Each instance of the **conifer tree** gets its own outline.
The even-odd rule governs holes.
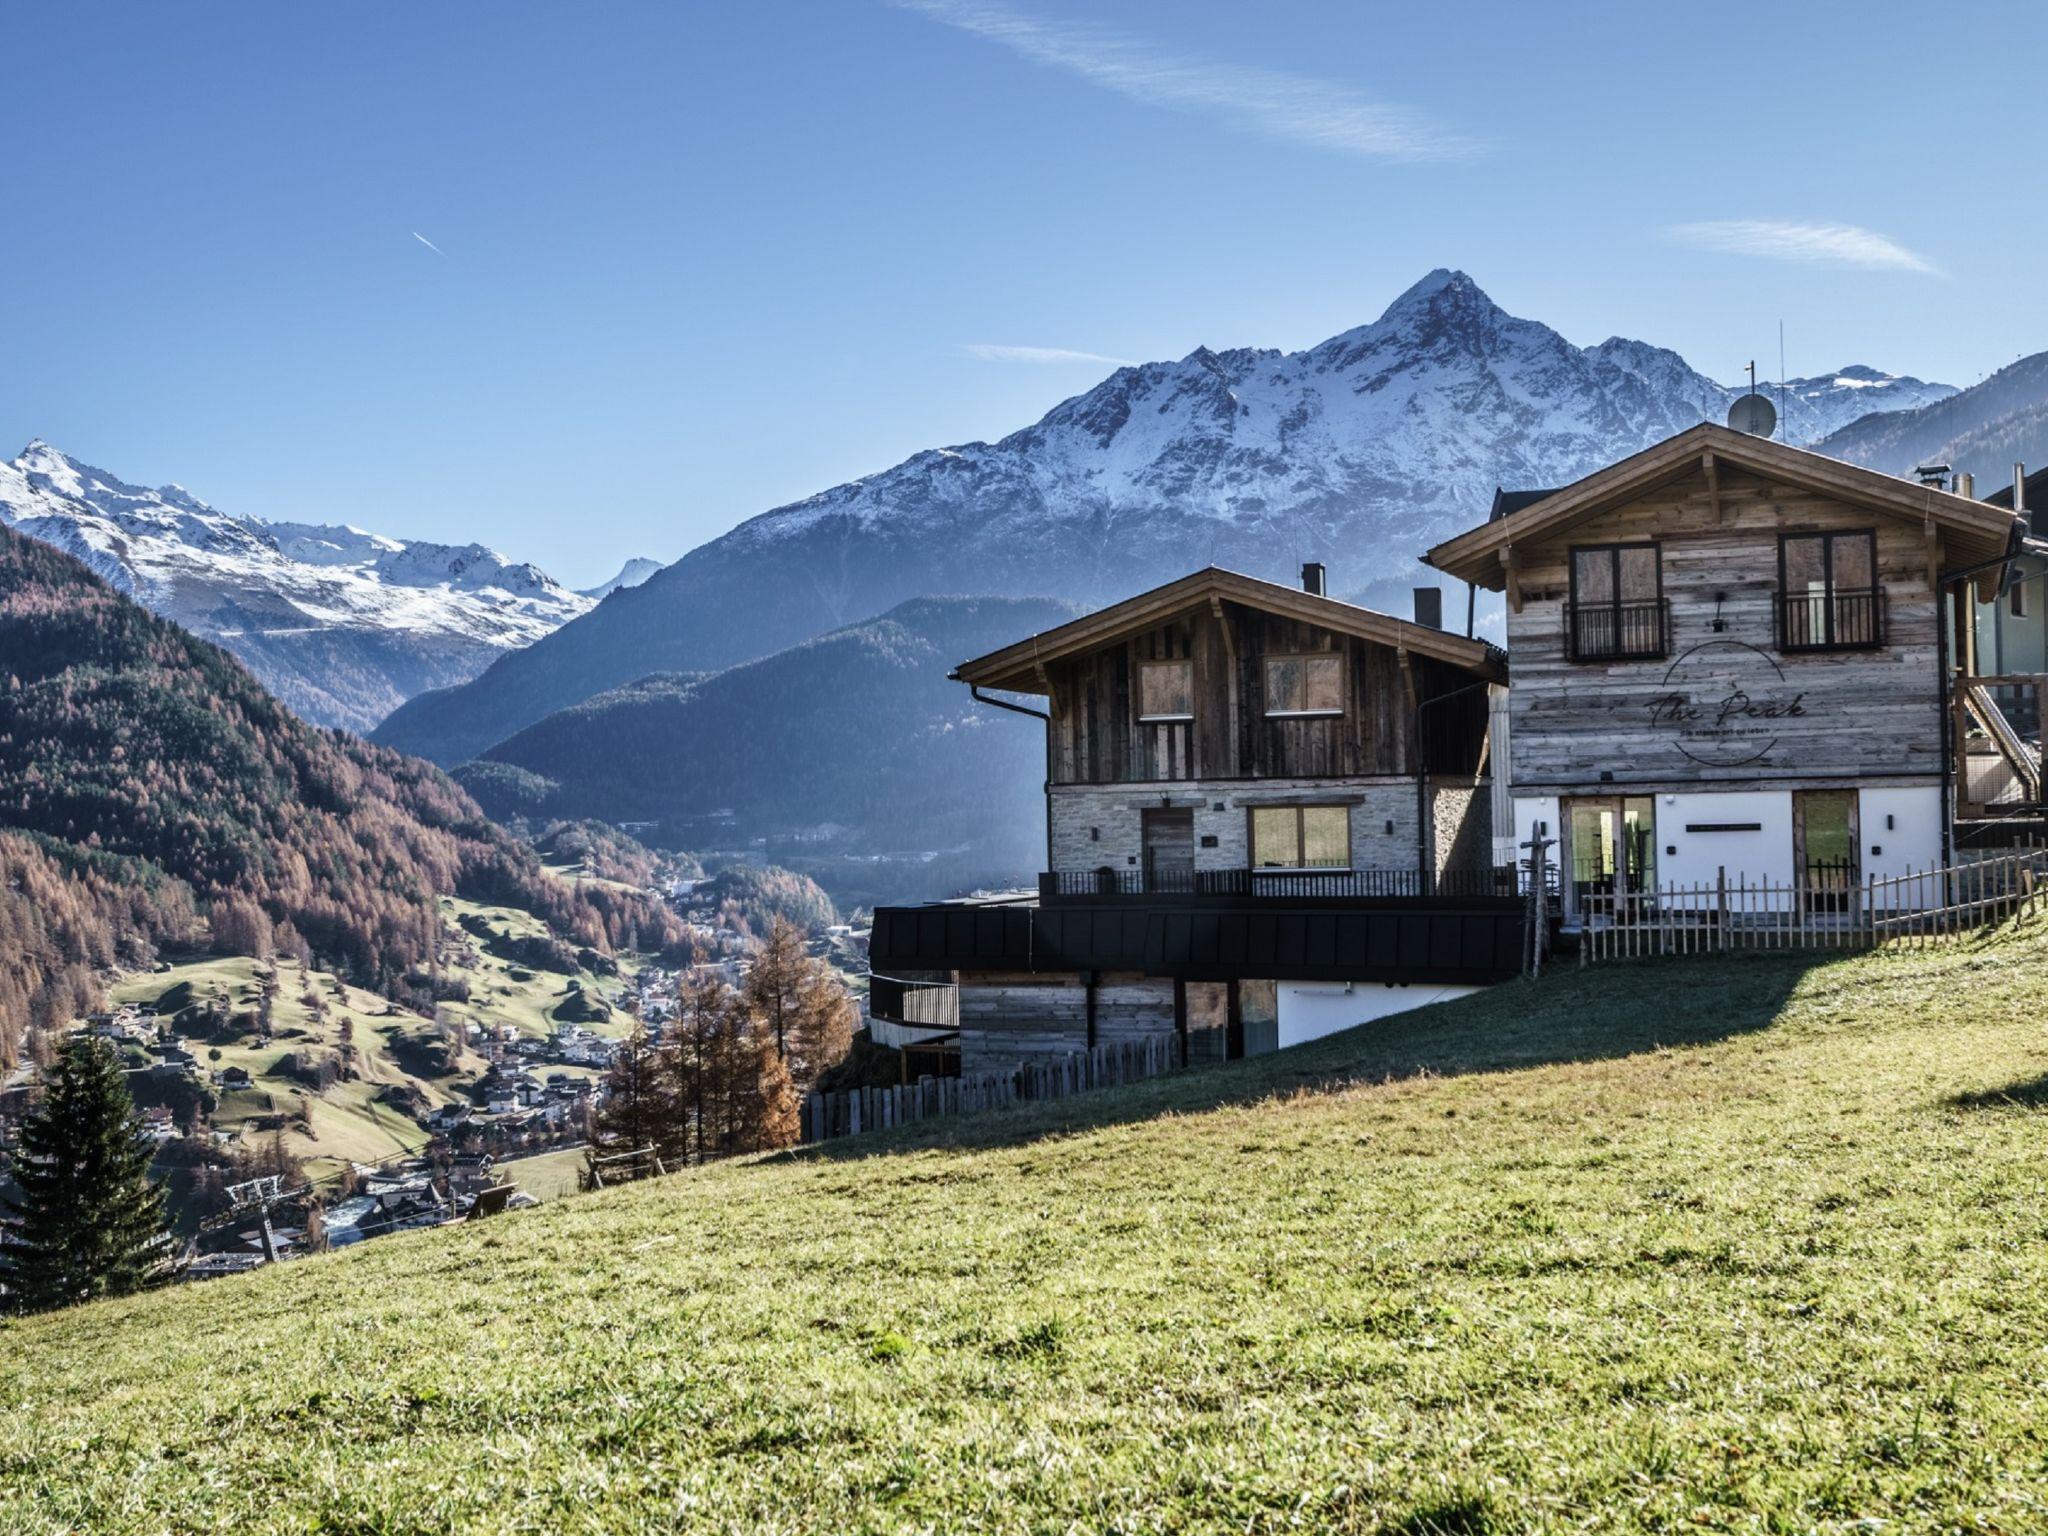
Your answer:
[[[585,1187],[595,1187],[594,1178],[600,1159],[652,1147],[665,1164],[678,1157],[684,1130],[675,1097],[673,1077],[643,1029],[620,1043],[605,1077],[606,1100],[593,1118],[583,1179]],[[623,1170],[606,1178],[630,1176]],[[631,1175],[647,1171],[634,1168]]]
[[[0,1272],[10,1305],[21,1310],[43,1310],[141,1289],[166,1274],[170,1260],[162,1187],[148,1177],[150,1155],[117,1057],[105,1043],[81,1034],[65,1042],[50,1073],[42,1103],[23,1121],[13,1171],[21,1195],[3,1202],[19,1223],[14,1242],[0,1251]]]

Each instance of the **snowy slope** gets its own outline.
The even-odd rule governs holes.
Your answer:
[[[185,627],[234,651],[269,688],[311,721],[366,730],[403,700],[423,690],[463,682],[507,649],[529,644],[594,606],[590,599],[562,588],[544,573],[479,545],[453,546],[395,539],[353,528],[270,522],[221,512],[174,485],[153,489],[130,485],[37,440],[12,462],[0,462],[0,521],[79,557],[118,589]]]
[[[662,569],[661,562],[644,557],[633,557],[626,561],[616,575],[595,587],[581,589],[581,595],[596,600],[601,600],[615,590],[637,586]]]
[[[551,711],[654,671],[723,668],[927,594],[1047,595],[1096,605],[1211,563],[1291,582],[1303,560],[1324,560],[1336,592],[1402,607],[1422,548],[1484,517],[1496,486],[1557,485],[1705,419],[1722,419],[1736,391],[1699,373],[1672,351],[1618,338],[1582,349],[1541,323],[1506,315],[1464,274],[1439,269],[1401,295],[1379,319],[1300,352],[1198,349],[1178,361],[1127,367],[1003,440],[942,448],[755,518],[461,688],[415,700],[379,729],[379,738],[449,763],[463,761]],[[1870,411],[1917,406],[1953,393],[1949,387],[1853,367],[1786,385],[1790,437],[1803,442]]]

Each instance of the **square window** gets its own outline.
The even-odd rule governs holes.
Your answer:
[[[1192,660],[1141,661],[1138,668],[1140,721],[1171,721],[1192,719],[1194,686]]]
[[[1300,866],[1301,852],[1299,817],[1295,807],[1256,807],[1250,812],[1254,866],[1273,868],[1295,868]]]
[[[1335,715],[1343,713],[1343,658],[1337,653],[1269,656],[1264,663],[1266,715]]]

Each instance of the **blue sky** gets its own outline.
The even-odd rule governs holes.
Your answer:
[[[484,540],[583,585],[641,552],[669,560],[745,517],[941,443],[1002,435],[1100,378],[1112,359],[1179,357],[1198,344],[1300,347],[1365,321],[1430,267],[1462,267],[1505,306],[1588,344],[1618,332],[1675,347],[1702,370],[1732,380],[1752,355],[1772,374],[1782,316],[1794,375],[1858,361],[1964,384],[2048,342],[2040,130],[2025,65],[2048,41],[2048,17],[2033,6],[1509,4],[750,0],[746,4],[101,5],[11,6],[0,126],[10,196],[0,251],[0,452],[38,435],[132,480],[176,480],[231,511],[358,523],[405,536]]]

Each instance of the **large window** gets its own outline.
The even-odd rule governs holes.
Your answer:
[[[1875,533],[1864,529],[1856,532],[1786,534],[1780,540],[1780,644],[1788,652],[1869,648],[1883,644],[1882,599],[1876,585]]]
[[[1319,653],[1269,656],[1265,661],[1265,713],[1269,716],[1317,716],[1338,715],[1343,712],[1343,662],[1340,653]]]
[[[1570,598],[1567,608],[1567,641],[1570,658],[1579,661],[1659,658],[1667,654],[1665,611],[1662,595],[1659,545],[1652,543],[1574,547],[1570,552]]]
[[[1141,661],[1138,668],[1139,716],[1140,721],[1182,721],[1192,719],[1194,689],[1192,660]]]
[[[1251,845],[1253,866],[1265,869],[1348,869],[1350,865],[1349,811],[1343,806],[1262,806],[1251,809]]]

